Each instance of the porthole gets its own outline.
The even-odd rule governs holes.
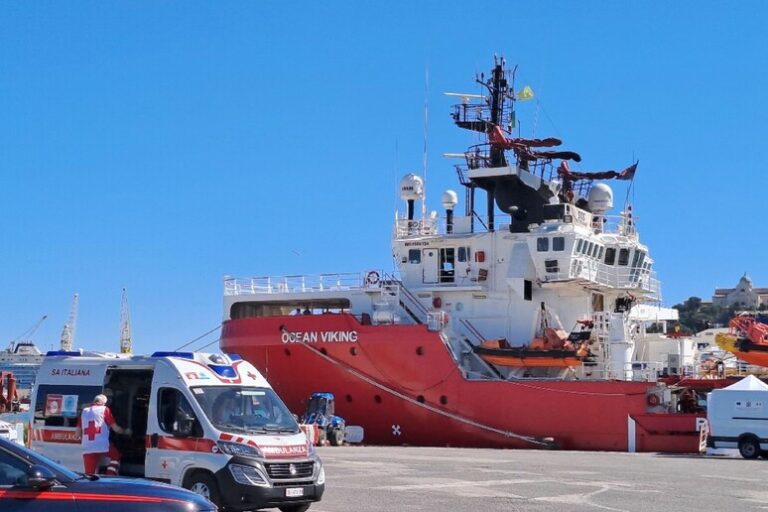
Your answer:
[[[378,394],[374,396],[374,401],[378,404],[380,404],[382,401],[382,397]]]
[[[416,350],[417,355],[421,356],[424,354],[424,350],[423,346],[418,346]]]
[[[291,356],[291,352],[288,348],[284,349],[284,351],[285,355],[289,357]]]
[[[417,401],[420,403],[424,403],[425,401],[425,399],[423,395],[419,395],[417,398]]]
[[[445,405],[448,403],[448,400],[447,396],[443,395],[440,398],[440,404]]]

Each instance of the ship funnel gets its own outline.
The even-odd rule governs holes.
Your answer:
[[[442,205],[446,211],[446,229],[447,233],[452,233],[453,229],[453,211],[458,202],[458,200],[456,192],[452,190],[448,190],[443,193],[442,198]]]
[[[414,214],[414,204],[416,200],[423,199],[424,195],[424,187],[422,178],[412,173],[403,176],[400,182],[400,197],[407,202],[408,208],[408,220],[413,220]]]
[[[588,207],[591,212],[600,215],[613,208],[613,193],[611,188],[607,184],[601,183],[596,183],[590,190],[588,196]]]

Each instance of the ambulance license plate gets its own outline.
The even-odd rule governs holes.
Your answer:
[[[301,486],[296,488],[286,488],[285,493],[286,497],[300,497],[304,495],[304,490]]]

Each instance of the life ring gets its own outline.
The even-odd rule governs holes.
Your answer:
[[[648,406],[653,407],[659,406],[661,402],[660,397],[656,394],[649,394],[646,399],[647,403]]]
[[[380,274],[376,271],[370,271],[366,274],[364,282],[366,286],[373,286],[379,283],[380,279]]]

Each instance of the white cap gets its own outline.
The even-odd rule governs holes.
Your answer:
[[[94,397],[94,404],[96,404],[103,405],[107,403],[107,397],[103,394],[99,394]]]

